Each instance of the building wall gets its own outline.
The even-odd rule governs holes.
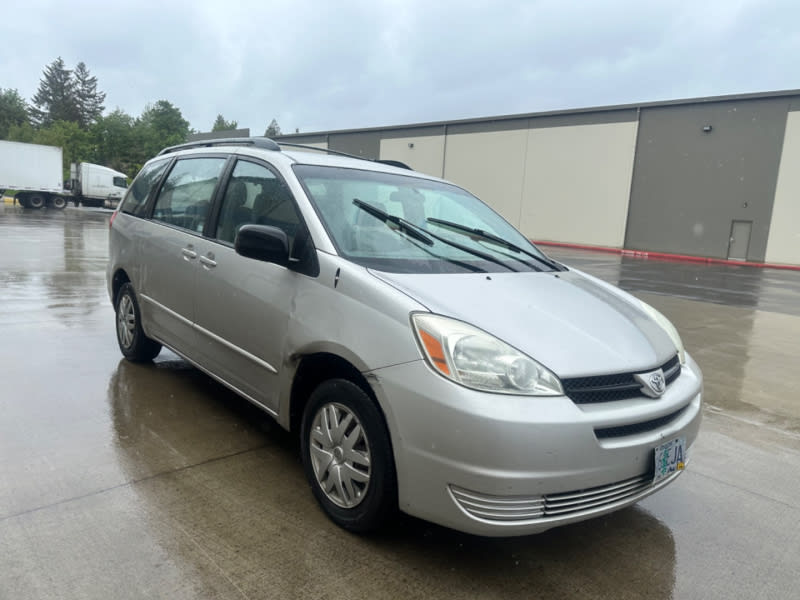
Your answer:
[[[187,137],[187,142],[207,140],[211,140],[229,138],[250,137],[250,128],[240,128],[242,129],[237,129],[212,132],[205,132],[190,134]]]
[[[442,177],[443,171],[445,139],[444,135],[427,136],[421,135],[392,138],[384,138],[380,140],[380,158],[398,160],[408,165],[416,171],[438,177]]]
[[[800,90],[785,91],[485,118],[392,127],[284,136],[289,141],[327,141],[329,148],[368,158],[391,158],[405,162],[416,170],[453,181],[480,197],[532,239],[721,258],[728,258],[732,246],[747,260],[800,264],[800,97]],[[749,237],[741,236],[740,227],[749,228]]]
[[[527,137],[527,129],[453,134],[447,136],[444,178],[463,187],[480,198],[516,227],[520,226],[520,211],[521,207]]]
[[[769,262],[789,264],[800,264],[800,111],[788,112],[788,115],[778,176],[765,260]]]
[[[636,140],[637,121],[624,122],[538,128],[528,130],[520,226],[521,231],[532,239],[613,247],[623,247]]]
[[[625,244],[626,248],[722,258],[727,258],[733,221],[743,221],[752,223],[746,259],[763,262],[765,256],[788,104],[785,98],[762,99],[747,99],[645,108],[641,112]],[[702,131],[705,126],[711,126],[711,132]]]
[[[368,131],[370,132],[361,132],[333,133],[328,135],[328,148],[330,149],[360,157],[371,159],[379,158],[381,136],[379,132]]]

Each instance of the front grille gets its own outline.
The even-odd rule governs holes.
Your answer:
[[[561,380],[566,395],[577,404],[618,401],[642,396],[641,385],[634,378],[634,372],[628,373],[582,377]],[[680,375],[681,367],[678,354],[661,366],[664,375],[667,387]],[[659,369],[655,367],[651,370]]]
[[[598,439],[603,439],[628,436],[646,432],[654,430],[664,426],[680,416],[686,410],[686,406],[680,409],[667,415],[654,419],[643,422],[612,427],[595,429],[595,434]]]
[[[648,491],[653,485],[653,474],[651,472],[633,478],[593,488],[540,496],[500,496],[484,494],[459,488],[451,485],[450,490],[455,501],[463,510],[473,517],[484,520],[505,522],[536,521],[544,521],[596,510],[631,499]]]

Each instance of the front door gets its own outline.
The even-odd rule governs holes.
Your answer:
[[[279,375],[282,367],[289,317],[292,312],[298,287],[306,276],[281,266],[241,256],[236,253],[233,246],[238,229],[245,224],[266,224],[281,228],[286,232],[291,244],[300,221],[292,196],[281,180],[266,166],[240,159],[232,171],[221,204],[218,223],[208,250],[200,255],[196,286],[196,326],[201,363],[228,383],[272,412],[278,411]]]
[[[733,260],[747,260],[747,256],[752,226],[752,221],[732,221],[731,232],[729,243],[728,259]]]

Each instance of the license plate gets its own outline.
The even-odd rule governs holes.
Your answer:
[[[684,469],[686,458],[686,445],[685,438],[676,438],[655,448],[655,467],[654,484],[674,473]]]

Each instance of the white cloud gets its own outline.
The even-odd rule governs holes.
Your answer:
[[[178,106],[195,129],[208,130],[219,112],[259,135],[274,116],[285,131],[352,128],[678,98],[799,87],[795,61],[800,45],[796,27],[800,6],[788,1],[734,1],[649,3],[620,0],[603,2],[509,1],[454,2],[450,0],[326,1],[168,2],[104,3],[31,0],[14,8],[13,28],[26,30],[26,38],[5,47],[0,67],[0,86],[16,88],[28,99],[35,93],[43,67],[60,55],[70,67],[83,60],[98,79],[109,109],[119,106],[136,117],[147,104],[163,98]]]

